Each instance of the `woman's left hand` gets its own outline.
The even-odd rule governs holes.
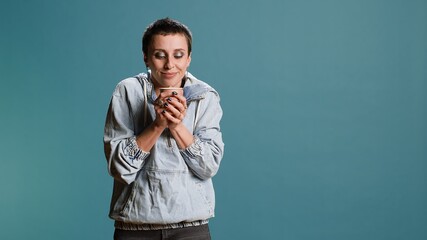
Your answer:
[[[181,123],[185,116],[187,107],[186,98],[180,95],[174,95],[176,96],[172,96],[165,98],[167,104],[164,105],[164,110],[163,115],[167,118],[168,122],[168,128],[172,130],[177,127]]]

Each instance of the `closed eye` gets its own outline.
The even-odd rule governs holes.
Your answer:
[[[156,52],[154,55],[155,58],[158,59],[162,59],[166,58],[166,54],[162,52]]]

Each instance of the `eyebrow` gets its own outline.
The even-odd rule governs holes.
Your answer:
[[[178,49],[172,50],[175,51],[187,51],[187,50],[180,48]],[[153,51],[167,51],[164,49],[153,49]]]

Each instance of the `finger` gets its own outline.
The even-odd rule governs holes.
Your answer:
[[[186,98],[182,96],[178,96],[180,95],[176,96],[170,96],[165,98],[164,100],[167,101],[175,101],[180,103],[184,105],[186,105]]]
[[[165,103],[164,105],[164,109],[166,109],[174,118],[183,119],[185,115],[185,108],[180,104],[175,101],[176,102]]]
[[[183,105],[175,100],[171,99],[171,100],[165,103],[164,102],[163,108],[173,117],[181,120],[184,119],[184,118],[186,114],[186,110]]]
[[[162,106],[156,105],[154,105],[154,107],[156,114],[160,114],[163,109],[163,104]]]
[[[167,122],[168,120],[162,112],[162,111],[158,113],[156,117],[155,121],[158,121],[163,124],[167,124]]]
[[[159,96],[154,102],[155,104],[153,105],[162,107],[164,103],[163,99],[165,99]]]
[[[159,124],[157,125],[166,127],[168,123],[168,119],[162,113],[162,112],[164,109],[159,106],[155,105],[154,104],[155,113],[155,117],[154,122],[158,122],[156,123]]]
[[[184,96],[180,95],[175,95],[177,96],[174,96],[178,101],[179,102],[186,108],[187,104],[186,102],[186,98]]]
[[[186,103],[184,102],[180,102],[179,99],[171,97],[170,97],[166,99],[166,101],[180,112],[184,112],[186,108]]]
[[[182,120],[183,119],[182,114],[180,114],[177,116],[176,116],[172,113],[169,111],[164,110],[162,113],[163,116],[170,122],[175,124],[179,124]]]

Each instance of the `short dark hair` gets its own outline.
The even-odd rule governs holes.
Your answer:
[[[181,23],[176,20],[170,19],[169,17],[157,20],[149,25],[146,29],[143,35],[142,42],[142,48],[143,54],[147,56],[148,48],[152,42],[153,36],[158,34],[162,35],[177,34],[182,34],[186,37],[188,48],[188,54],[190,54],[192,49],[192,36],[191,32],[188,27]]]

